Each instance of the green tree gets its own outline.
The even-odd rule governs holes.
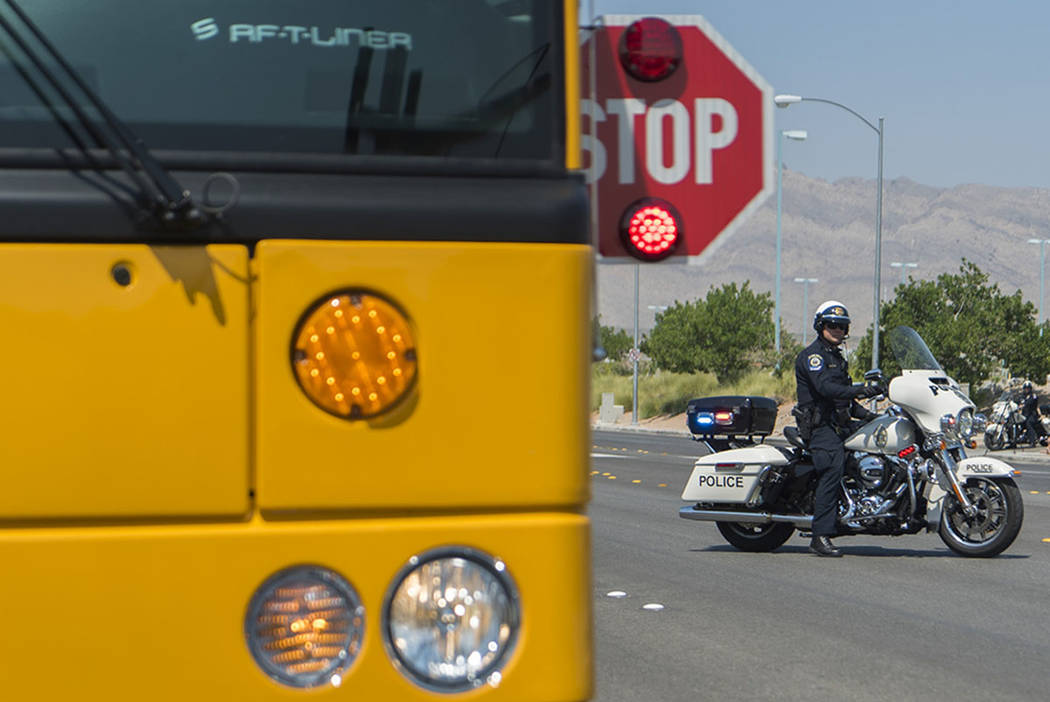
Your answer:
[[[633,337],[625,330],[601,324],[601,319],[600,315],[592,320],[593,334],[599,345],[606,353],[606,358],[615,361],[621,361],[625,359],[628,352],[633,347]]]
[[[900,325],[910,326],[920,334],[945,371],[958,381],[976,384],[988,377],[994,367],[1003,362],[1016,374],[1042,378],[1050,369],[1050,341],[1045,334],[1040,338],[1033,305],[1022,300],[1020,291],[1008,296],[1002,293],[975,264],[964,259],[957,274],[942,274],[934,281],[913,281],[897,287],[895,299],[884,304],[881,311],[880,348],[880,366],[888,378],[900,370],[886,342],[886,332]],[[859,343],[852,366],[858,374],[871,365],[872,331],[870,327]]]
[[[646,340],[645,349],[658,368],[675,372],[688,373],[703,371],[713,372],[720,382],[734,382],[752,365],[761,364],[764,356],[768,358],[774,330],[771,315],[773,304],[770,293],[755,294],[746,281],[742,286],[732,283],[710,289],[705,299],[682,303],[678,302],[657,315],[656,324]]]

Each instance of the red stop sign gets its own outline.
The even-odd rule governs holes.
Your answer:
[[[661,198],[679,212],[681,240],[669,258],[694,260],[713,251],[714,245],[740,225],[772,193],[773,153],[772,88],[700,15],[683,16],[658,16],[676,28],[681,38],[682,58],[674,72],[662,80],[644,82],[629,75],[620,61],[621,39],[629,26],[644,16],[606,16],[582,47],[584,132],[582,142],[596,206],[595,230],[602,259],[630,258],[619,229],[626,210],[642,198]],[[596,71],[590,75],[592,61]]]

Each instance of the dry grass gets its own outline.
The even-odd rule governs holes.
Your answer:
[[[709,373],[687,374],[660,372],[639,375],[639,418],[644,418],[684,412],[690,399],[707,396],[726,395],[759,395],[773,398],[779,402],[793,400],[795,395],[795,381],[792,373],[786,373],[780,378],[763,370],[754,370],[735,383],[720,385],[714,375]],[[599,407],[602,393],[613,392],[615,404],[620,404],[629,412],[633,406],[633,379],[631,375],[612,375],[596,369],[592,374],[591,406],[593,411]]]

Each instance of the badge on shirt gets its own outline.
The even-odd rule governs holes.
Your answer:
[[[808,358],[809,369],[814,372],[823,370],[824,364],[823,357],[819,354],[811,354]]]

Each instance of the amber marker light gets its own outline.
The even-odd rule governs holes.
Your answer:
[[[384,413],[406,397],[413,385],[417,371],[417,353],[414,336],[408,319],[394,304],[377,295],[361,291],[351,291],[327,296],[307,312],[298,326],[293,340],[292,361],[298,382],[307,396],[324,410],[347,419],[367,419]]]
[[[291,687],[308,688],[323,685],[340,686],[346,672],[357,656],[363,641],[364,608],[354,588],[337,573],[319,566],[296,566],[277,573],[264,582],[255,593],[249,605],[245,621],[245,636],[252,655],[259,667],[274,680]]]

